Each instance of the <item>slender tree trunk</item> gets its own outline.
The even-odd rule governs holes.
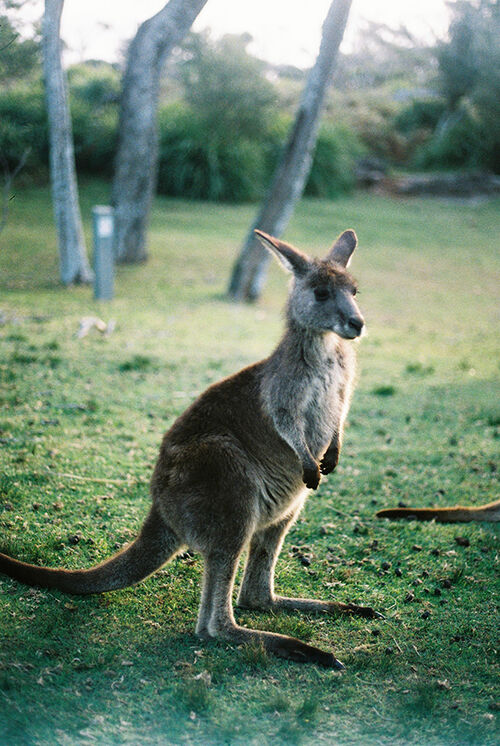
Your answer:
[[[88,263],[84,239],[79,205],[72,131],[68,99],[67,83],[61,60],[60,23],[64,0],[45,0],[45,8],[43,20],[43,61],[50,144],[50,169],[55,220],[58,237],[60,261],[60,276],[63,283],[67,285],[74,283],[87,283],[92,281],[92,272]]]
[[[129,48],[122,89],[118,147],[112,193],[112,200],[115,210],[114,252],[118,261],[131,263],[145,261],[147,257],[146,244],[146,232],[151,202],[156,183],[158,152],[157,111],[160,77],[164,62],[174,47],[181,42],[207,0],[170,0],[158,13],[141,24]]]
[[[229,294],[233,299],[252,301],[258,298],[264,285],[269,258],[269,254],[254,237],[254,229],[258,228],[279,237],[285,229],[292,214],[296,201],[301,197],[311,167],[325,95],[332,75],[338,49],[343,37],[352,0],[333,0],[323,25],[320,51],[308,78],[294,123],[268,193],[254,222],[251,227],[234,267],[229,287]]]

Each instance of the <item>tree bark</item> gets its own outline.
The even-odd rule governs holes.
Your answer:
[[[74,283],[88,283],[92,281],[93,275],[88,262],[83,233],[81,215],[79,205],[71,121],[69,110],[67,83],[61,60],[60,23],[64,0],[45,0],[45,8],[42,27],[43,43],[42,41],[45,88],[49,128],[50,156],[50,168],[54,211],[59,247],[61,281],[66,285]]]
[[[129,48],[122,88],[118,147],[112,193],[112,201],[115,211],[114,253],[119,262],[135,263],[147,260],[146,233],[150,207],[156,184],[157,162],[158,158],[157,107],[161,72],[166,59],[174,47],[181,42],[207,0],[170,0],[159,12],[141,24]]]
[[[234,300],[254,301],[259,297],[266,278],[269,254],[255,237],[253,229],[258,228],[269,234],[280,236],[285,229],[292,214],[296,201],[301,197],[311,167],[325,95],[332,75],[338,50],[343,37],[352,0],[333,0],[323,25],[319,54],[306,82],[296,118],[267,195],[247,236],[233,269],[228,292]]]

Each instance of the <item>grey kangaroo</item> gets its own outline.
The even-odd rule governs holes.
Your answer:
[[[241,608],[355,614],[365,617],[381,616],[371,608],[338,602],[282,597],[274,593],[274,568],[284,537],[302,508],[309,490],[318,488],[321,476],[331,473],[337,465],[352,388],[355,363],[354,351],[349,341],[361,336],[365,322],[355,301],[356,283],[346,269],[357,242],[355,232],[348,229],[338,238],[324,260],[313,259],[284,242],[256,230],[259,239],[293,276],[288,302],[286,332],[272,355],[209,387],[173,425],[165,435],[151,481],[152,507],[137,538],[124,550],[99,565],[83,570],[54,569],[29,565],[0,553],[0,571],[22,582],[82,595],[119,589],[141,581],[186,547],[201,553],[204,559],[203,583],[196,633],[203,638],[218,638],[239,644],[255,641],[271,653],[300,662],[314,662],[333,669],[343,667],[333,654],[288,636],[241,627],[235,622],[232,605],[233,582],[241,553],[248,548],[248,557],[237,603]]]

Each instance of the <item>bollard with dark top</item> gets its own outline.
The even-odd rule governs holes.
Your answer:
[[[95,274],[94,291],[94,297],[99,300],[112,300],[114,293],[114,272],[113,239],[114,219],[113,208],[109,206],[94,206],[92,209],[93,229],[94,251],[94,270]]]

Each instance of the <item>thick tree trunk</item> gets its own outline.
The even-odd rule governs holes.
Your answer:
[[[63,283],[67,285],[74,283],[87,283],[92,281],[92,272],[88,263],[83,234],[78,195],[71,123],[69,109],[66,77],[62,66],[60,32],[60,23],[64,0],[45,0],[45,8],[43,20],[43,61],[50,144],[50,169],[55,219],[59,245],[60,265],[60,276]]]
[[[254,222],[251,227],[234,267],[228,292],[233,299],[252,301],[258,298],[263,288],[270,255],[255,237],[253,229],[258,228],[269,234],[280,236],[285,229],[292,214],[296,202],[302,194],[311,167],[325,94],[332,75],[338,49],[342,40],[352,0],[333,0],[323,25],[320,51],[308,78],[294,124],[273,179],[270,189]]]
[[[157,119],[157,107],[160,77],[164,62],[175,46],[181,42],[207,0],[170,0],[158,13],[141,24],[129,48],[122,89],[118,147],[112,193],[112,200],[115,210],[114,252],[118,261],[132,263],[147,260],[146,235],[150,206],[156,183],[158,148]]]

